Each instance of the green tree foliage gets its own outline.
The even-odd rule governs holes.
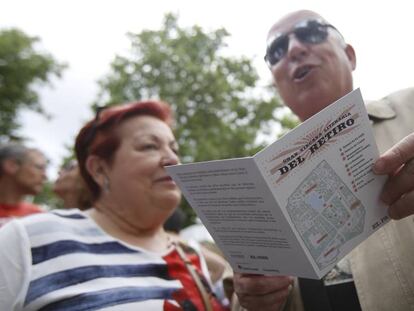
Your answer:
[[[16,138],[16,129],[20,128],[17,119],[17,114],[20,109],[25,108],[33,110],[45,114],[39,102],[39,98],[36,87],[50,83],[50,80],[54,75],[59,77],[65,65],[58,63],[51,55],[36,48],[36,44],[40,41],[38,37],[31,37],[17,29],[0,30],[0,135],[0,141],[9,138]]]
[[[174,109],[177,121],[176,132],[184,161],[197,161],[251,155],[260,147],[255,144],[257,134],[262,127],[266,127],[266,123],[275,118],[273,113],[280,105],[273,95],[266,99],[256,94],[258,77],[250,59],[224,56],[225,40],[229,35],[223,28],[207,33],[197,26],[186,28],[179,27],[176,16],[167,13],[162,29],[157,31],[145,30],[138,34],[129,34],[131,45],[130,56],[117,56],[111,65],[111,72],[100,81],[101,91],[97,104],[113,104],[149,98],[159,98],[170,103]]]
[[[258,134],[263,131],[269,131],[270,121],[277,119],[275,112],[281,105],[274,95],[269,94],[267,90],[258,90],[258,75],[249,58],[225,55],[226,39],[229,35],[224,28],[206,32],[198,26],[183,28],[178,25],[178,19],[175,15],[167,14],[160,30],[145,30],[137,34],[128,33],[132,45],[128,56],[116,56],[111,65],[110,73],[99,82],[101,91],[95,105],[110,105],[150,98],[159,98],[171,104],[176,116],[176,134],[180,147],[180,152],[183,162],[199,161],[252,155],[264,146],[256,143]]]

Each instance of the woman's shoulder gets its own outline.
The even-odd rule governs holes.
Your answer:
[[[72,209],[62,210],[56,209],[48,212],[31,215],[20,219],[17,221],[23,226],[31,240],[70,239],[83,240],[96,239],[96,238],[103,239],[104,234],[90,219],[85,213],[77,209]]]
[[[66,209],[68,210],[54,209],[56,210],[51,210],[47,212],[39,213],[28,215],[17,220],[19,222],[26,227],[30,227],[47,223],[47,224],[58,223],[64,226],[65,224],[68,225],[72,222],[76,220],[85,220],[86,216],[78,209]]]

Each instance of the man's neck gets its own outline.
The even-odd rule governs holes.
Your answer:
[[[9,205],[14,205],[19,203],[23,201],[25,196],[25,195],[16,190],[14,186],[6,181],[0,180],[0,203],[6,204]]]

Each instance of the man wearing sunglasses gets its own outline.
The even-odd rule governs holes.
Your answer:
[[[374,166],[374,171],[379,174],[387,174],[391,176],[383,191],[382,200],[390,206],[389,213],[392,218],[402,220],[390,222],[361,244],[343,260],[321,281],[280,277],[255,276],[235,274],[235,286],[241,305],[250,310],[398,310],[414,310],[414,217],[414,133],[414,122],[411,118],[414,114],[414,88],[396,92],[381,100],[367,105],[379,149],[383,154]],[[317,13],[309,11],[297,11],[286,16],[272,26],[269,32],[265,60],[272,74],[275,87],[286,105],[303,121],[309,118],[349,92],[353,89],[352,71],[356,68],[356,55],[352,46],[347,44],[337,29],[327,22]]]

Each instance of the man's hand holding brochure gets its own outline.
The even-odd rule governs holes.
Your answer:
[[[185,197],[196,212],[236,272],[275,275],[293,275],[308,278],[321,278],[343,257],[375,231],[388,221],[387,208],[379,199],[381,190],[386,180],[386,176],[377,176],[372,171],[372,166],[379,155],[361,94],[358,88],[315,115],[252,157],[195,163],[167,167],[168,172],[181,189]]]

